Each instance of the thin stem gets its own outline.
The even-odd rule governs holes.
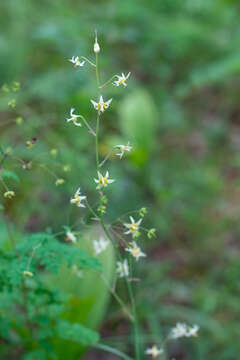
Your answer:
[[[99,128],[99,112],[97,116],[96,132],[95,138],[96,154],[96,164],[98,170],[99,167],[99,155],[98,144]]]
[[[100,89],[106,87],[116,76],[117,78],[117,75],[113,75],[107,82],[100,86],[99,87]]]
[[[120,305],[123,309],[126,314],[127,314],[131,321],[134,321],[134,318],[132,314],[128,311],[127,307],[123,301],[118,295],[111,287],[108,283],[105,277],[102,275],[101,277],[103,280],[108,289],[116,300]]]
[[[140,358],[140,348],[139,335],[138,322],[136,309],[136,305],[132,289],[131,283],[128,281],[127,280],[127,285],[129,293],[131,303],[134,319],[134,328],[135,346],[135,350],[136,360],[139,360]],[[131,267],[132,269],[131,263],[131,259],[130,262],[130,266],[131,274],[132,272]]]
[[[118,350],[107,345],[103,344],[94,344],[93,346],[96,348],[104,351],[109,352],[116,355],[125,360],[133,360],[132,358]]]
[[[83,59],[93,66],[96,67],[96,65],[88,59],[86,57],[82,56],[79,57]]]
[[[84,117],[85,116],[80,115],[81,118],[89,130],[89,131],[92,135],[96,136],[96,134],[87,121]]]
[[[115,151],[111,150],[104,159],[99,165],[99,167],[102,167],[104,164],[110,157],[113,153]]]

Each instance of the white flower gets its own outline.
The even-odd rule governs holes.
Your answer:
[[[128,223],[124,223],[124,225],[128,230],[124,233],[126,234],[130,234],[130,233],[134,236],[132,237],[136,237],[138,233],[140,224],[141,224],[142,220],[143,219],[140,219],[136,222],[132,216],[130,216],[131,223],[130,224]]]
[[[75,204],[79,207],[86,207],[84,206],[86,205],[82,204],[82,200],[86,199],[86,196],[80,196],[80,188],[78,188],[73,198],[71,198],[70,202],[71,204]]]
[[[109,184],[114,182],[116,180],[110,179],[109,178],[109,174],[108,170],[106,173],[104,177],[98,170],[98,179],[94,179],[94,181],[98,184],[97,189],[102,189],[100,188],[105,187]]]
[[[74,64],[74,67],[78,67],[78,66],[82,67],[85,63],[84,59],[83,61],[80,61],[79,57],[78,56],[74,57],[73,55],[72,59],[69,59],[70,62]]]
[[[193,336],[196,337],[197,335],[197,331],[199,330],[199,326],[198,325],[194,325],[193,327],[188,326],[184,323],[177,323],[175,327],[171,330],[170,337],[174,339],[176,339],[182,337],[189,337]]]
[[[79,269],[77,265],[75,264],[73,264],[72,268],[72,272],[76,275],[81,278],[83,277],[83,271]]]
[[[137,262],[138,261],[140,257],[146,257],[146,254],[142,252],[142,251],[137,245],[135,241],[134,241],[130,243],[128,248],[125,248],[126,251],[130,252],[132,256],[136,258]]]
[[[77,238],[74,234],[74,233],[69,230],[69,231],[66,232],[66,241],[70,241],[74,243],[76,243],[77,239]]]
[[[171,330],[170,337],[174,339],[175,339],[186,336],[187,332],[187,327],[185,323],[177,323],[175,327]]]
[[[116,81],[115,80],[113,84],[116,86],[124,85],[122,86],[126,87],[127,86],[126,81],[129,77],[131,73],[130,72],[125,76],[123,72],[121,76],[117,75],[116,75],[118,79]]]
[[[109,100],[105,102],[104,101],[102,95],[101,95],[98,103],[92,100],[91,101],[91,102],[96,110],[100,113],[103,113],[109,106],[112,101],[112,98]]]
[[[152,357],[152,358],[156,358],[161,354],[163,353],[163,349],[162,348],[158,349],[156,345],[155,345],[150,348],[146,349],[145,354],[153,356]]]
[[[118,261],[117,263],[117,267],[116,271],[120,278],[124,277],[128,277],[129,276],[129,272],[128,261],[126,259],[122,262]]]
[[[77,119],[82,116],[80,115],[74,114],[75,109],[73,108],[71,108],[70,115],[71,117],[67,119],[67,122],[73,121],[73,123],[77,126],[82,126],[82,124],[80,122],[79,123]]]
[[[187,335],[185,336],[189,337],[194,336],[192,337],[197,337],[198,335],[197,333],[199,329],[199,326],[197,325],[193,325],[192,327],[188,327]]]
[[[123,156],[125,151],[126,151],[130,152],[132,148],[132,145],[131,147],[128,141],[127,145],[116,145],[115,147],[119,149],[120,153],[116,154],[116,155],[120,157],[121,160]]]
[[[109,241],[102,236],[101,236],[99,240],[95,240],[94,239],[93,244],[95,255],[97,255],[104,251],[107,247],[109,243]]]

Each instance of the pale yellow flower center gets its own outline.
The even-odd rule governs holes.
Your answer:
[[[132,232],[134,232],[138,230],[138,225],[135,223],[133,223],[129,226],[129,230]]]
[[[126,78],[123,78],[123,79],[119,81],[119,85],[124,84],[125,84],[126,80]]]
[[[104,186],[105,185],[109,184],[108,183],[108,179],[105,177],[100,177],[99,180],[99,184]]]
[[[132,249],[132,255],[137,258],[140,256],[140,249],[136,247],[135,247],[133,248]]]

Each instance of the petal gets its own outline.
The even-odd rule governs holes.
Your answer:
[[[132,223],[135,223],[135,221],[133,217],[131,216],[130,215],[130,219]]]

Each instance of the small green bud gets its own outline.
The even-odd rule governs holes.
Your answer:
[[[57,151],[58,153],[57,149],[51,149],[50,151],[50,155],[55,158],[57,155]]]
[[[23,122],[23,118],[21,117],[17,117],[16,119],[16,123],[17,125],[21,125]]]
[[[16,100],[14,99],[12,99],[8,101],[8,106],[11,108],[15,108],[16,106]]]
[[[24,276],[29,277],[33,277],[34,276],[32,272],[28,271],[24,271],[23,274]]]
[[[10,91],[8,86],[6,85],[8,84],[3,84],[2,88],[1,89],[4,93],[8,93]]]
[[[107,204],[108,202],[108,198],[104,195],[102,195],[100,199],[101,203],[103,204]]]
[[[16,81],[15,80],[12,84],[12,89],[15,93],[16,92],[20,90],[20,83]]]
[[[106,206],[102,205],[101,204],[98,208],[98,212],[102,215],[106,213]]]
[[[156,234],[156,230],[157,229],[153,228],[149,230],[147,234],[147,237],[150,239],[156,236],[155,232]]]
[[[147,213],[147,209],[144,207],[140,209],[139,213],[141,217],[144,217]]]
[[[71,165],[69,164],[67,164],[63,166],[63,171],[65,172],[69,172],[71,169]]]
[[[58,179],[57,179],[55,183],[57,187],[58,186],[61,185],[66,181],[64,179],[60,178]]]

